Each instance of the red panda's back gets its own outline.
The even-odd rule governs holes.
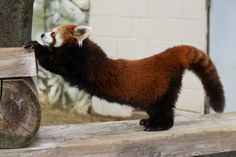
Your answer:
[[[163,53],[146,58],[138,60],[133,61],[120,59],[118,60],[109,60],[104,67],[101,73],[100,72],[98,87],[102,91],[109,96],[129,102],[142,104],[145,105],[153,103],[163,95],[166,91],[169,85],[171,78],[175,72],[176,64],[172,56],[167,56],[167,53]]]

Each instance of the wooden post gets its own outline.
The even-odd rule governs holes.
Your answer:
[[[0,51],[0,115],[0,148],[14,148],[21,147],[25,146],[31,142],[38,129],[40,125],[41,114],[40,113],[40,107],[37,96],[37,92],[32,79],[28,76],[36,76],[36,64],[34,54],[33,52],[30,53],[26,50],[22,48],[1,48]]]

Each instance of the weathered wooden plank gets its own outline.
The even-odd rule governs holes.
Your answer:
[[[65,125],[41,127],[38,136],[33,145],[27,148],[11,150],[0,150],[0,156],[9,157],[22,157],[26,156],[43,157],[48,157],[55,156],[59,157],[68,156],[72,157],[83,156],[115,157],[120,156],[130,157],[133,156],[137,157],[141,156],[152,157],[152,156],[159,157],[177,157],[175,156],[183,157],[223,152],[236,151],[236,113],[228,113],[226,114],[217,114],[202,116],[178,117],[174,127],[167,131],[159,132],[144,132],[142,128],[138,125],[138,121],[107,122],[105,123],[95,123],[79,125]]]
[[[24,49],[24,48],[18,47],[20,48],[0,48],[0,78],[5,78],[20,77],[35,76],[37,75],[37,71],[36,66],[35,56],[33,52],[29,53],[27,52],[29,51]]]

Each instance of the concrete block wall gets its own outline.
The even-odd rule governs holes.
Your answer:
[[[111,58],[116,58],[137,59],[156,54],[171,46],[182,44],[189,44],[197,47],[205,51],[206,49],[207,23],[206,0],[92,0],[91,5],[90,18],[89,22],[93,29],[93,34],[91,38],[99,44]],[[199,79],[190,72],[186,72],[183,81],[183,88],[177,103],[177,108],[192,112],[203,113],[204,105],[204,92]],[[100,104],[101,105],[109,105],[95,98],[93,103],[96,105]]]

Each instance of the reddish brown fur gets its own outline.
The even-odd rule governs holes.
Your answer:
[[[192,70],[201,80],[206,93],[210,100],[211,107],[217,112],[222,112],[224,108],[224,91],[215,67],[210,58],[199,49],[189,46],[182,45],[170,48],[159,54],[146,58],[134,61],[121,59],[114,60],[107,57],[101,48],[88,39],[84,40],[83,47],[78,46],[76,38],[74,36],[74,26],[69,25],[69,26],[60,27],[57,29],[64,37],[64,44],[59,48],[50,48],[41,45],[34,41],[32,41],[25,46],[28,47],[34,47],[36,55],[41,65],[53,72],[62,75],[66,80],[75,85],[86,90],[92,95],[94,95],[112,102],[117,102],[121,104],[125,104],[140,108],[146,111],[150,117],[147,119],[140,120],[140,124],[144,126],[146,130],[166,130],[173,126],[174,121],[173,118],[173,111],[181,86],[182,76],[185,69]]]
[[[176,68],[181,65],[175,61],[175,57],[172,54],[168,55],[163,53],[158,55],[140,60],[135,61],[123,60],[122,59],[116,60],[108,60],[105,66],[108,68],[104,68],[98,76],[98,90],[104,92],[104,94],[114,97],[118,99],[122,99],[123,102],[131,102],[135,104],[140,104],[142,108],[147,108],[149,104],[155,103],[160,97],[164,95],[168,87],[172,77],[176,74]]]
[[[62,27],[57,27],[55,31],[56,33],[60,33],[62,35],[64,42],[62,44],[63,46],[66,42],[66,44],[74,43],[77,43],[77,40],[74,34],[74,29],[78,26],[74,25],[66,25]]]
[[[98,90],[104,94],[122,101],[123,102],[132,102],[132,104],[140,104],[142,109],[146,109],[150,103],[152,104],[159,100],[166,92],[173,78],[180,72],[182,68],[189,69],[191,65],[196,63],[200,60],[202,60],[202,64],[206,71],[213,68],[214,66],[208,57],[201,51],[193,47],[187,46],[179,46],[177,47],[171,48],[157,55],[143,59],[139,60],[132,61],[120,59],[116,60],[107,60],[107,62],[104,66],[106,67],[99,73],[98,78]]]

